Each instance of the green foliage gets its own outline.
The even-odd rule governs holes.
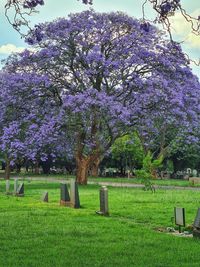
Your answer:
[[[154,184],[153,186],[151,179],[152,179],[152,177],[151,173],[148,172],[142,169],[140,170],[136,170],[135,172],[136,178],[141,179],[141,183],[143,183],[145,187],[144,188],[145,191],[151,190],[153,192],[155,192]]]
[[[116,140],[112,146],[112,158],[121,162],[125,167],[129,167],[131,169],[136,167],[137,168],[141,166],[142,166],[142,162],[144,157],[144,153],[143,148],[139,139],[136,133],[131,133],[133,134],[128,134],[121,137],[117,139]]]
[[[162,168],[163,156],[161,156],[157,159],[153,159],[153,156],[151,152],[149,150],[147,154],[144,158],[143,161],[143,168],[140,170],[135,171],[136,177],[142,179],[142,182],[145,186],[145,190],[150,190],[153,192],[155,192],[155,188],[151,180],[154,178],[155,178],[157,169]]]
[[[144,158],[143,161],[143,168],[146,172],[151,173],[152,163],[152,154],[150,152],[150,150]]]
[[[162,167],[163,157],[162,155],[157,158],[158,159],[153,159],[153,155],[149,150],[147,154],[144,158],[143,161],[143,169],[147,172],[152,174],[153,173],[157,170]]]
[[[166,162],[166,171],[173,173],[174,171],[174,165],[172,160],[168,159]]]
[[[139,170],[137,170],[135,171],[136,177],[136,178],[141,179],[141,183],[144,184],[145,187],[144,188],[145,191],[152,190],[150,191],[155,192],[155,188],[152,182],[152,178],[153,178],[151,174],[152,173],[150,173],[143,169]]]
[[[135,172],[136,178],[141,179],[151,179],[152,178],[151,174],[142,169],[140,170],[136,170]]]
[[[198,142],[186,142],[184,138],[179,138],[179,140],[174,140],[174,141],[171,146],[169,158],[171,159],[176,158],[176,161],[178,161],[178,169],[180,170],[188,167],[194,169],[200,169],[200,159],[199,155],[200,151],[200,143]],[[199,140],[199,136],[198,129],[195,135],[194,133],[194,136],[197,136]]]

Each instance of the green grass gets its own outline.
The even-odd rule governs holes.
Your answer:
[[[19,198],[9,195],[5,195],[5,182],[1,180],[0,185],[0,266],[5,267],[55,267],[68,266],[73,267],[98,266],[107,267],[114,266],[127,267],[131,266],[144,267],[186,267],[199,266],[200,258],[199,250],[200,241],[192,238],[179,237],[164,233],[160,233],[154,229],[175,226],[171,221],[174,206],[186,207],[186,224],[192,224],[196,214],[197,209],[200,205],[200,192],[193,191],[157,190],[155,194],[138,189],[109,187],[109,201],[110,217],[97,216],[94,211],[99,210],[99,187],[94,185],[79,187],[82,208],[78,210],[59,206],[59,183],[37,182],[25,183],[25,197]],[[49,203],[44,203],[40,200],[42,193],[47,189],[49,193]]]
[[[118,177],[114,178],[110,177],[89,177],[88,180],[89,181],[97,183],[100,182],[109,182],[122,183],[139,184],[143,184],[142,179],[134,178],[130,178],[130,179],[123,177]],[[24,173],[18,174],[12,173],[11,175],[12,179],[14,177],[18,177],[22,179],[25,178],[31,177],[40,179],[42,178],[47,180],[49,179],[64,180],[68,180],[76,177],[72,175],[53,174],[47,175],[42,174],[38,175],[31,173],[30,174]],[[196,183],[197,184],[192,184],[190,181],[181,179],[155,179],[151,182],[155,185],[162,185],[173,186],[192,187],[200,187],[200,184]],[[4,177],[4,173],[0,173],[0,177]]]
[[[161,185],[178,186],[185,186],[183,187],[194,186],[196,187],[200,186],[200,184],[197,184],[193,185],[190,181],[186,180],[178,179],[151,179],[152,183],[156,185]],[[108,182],[125,183],[136,184],[140,184],[142,183],[142,179],[136,178],[129,178],[131,179],[125,178],[118,178],[120,177],[113,178],[107,177],[109,178],[99,177],[89,177],[89,181],[100,182]]]

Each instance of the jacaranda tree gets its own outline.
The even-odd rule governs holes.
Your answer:
[[[160,94],[160,98],[156,105],[156,110],[150,110],[148,116],[140,118],[140,121],[136,127],[146,153],[150,150],[154,155],[159,157],[161,156],[164,158],[169,156],[176,152],[177,148],[183,147],[183,143],[196,145],[199,141],[198,135],[196,134],[199,127],[199,118],[200,96],[200,87],[198,78],[188,73],[187,76],[187,80],[180,80],[177,76],[177,86],[175,87],[167,82],[167,86],[171,87],[171,94],[167,97],[170,102],[163,104],[164,99],[166,98],[165,91]]]
[[[32,74],[19,73],[15,74],[1,73],[0,86],[1,90],[0,103],[1,107],[0,118],[1,123],[0,132],[0,150],[4,152],[6,163],[6,178],[9,178],[10,165],[13,165],[20,161],[27,159],[36,163],[40,160],[45,161],[49,156],[53,159],[57,156],[64,153],[65,147],[65,143],[62,139],[61,132],[58,137],[58,129],[59,125],[56,122],[55,116],[59,115],[54,108],[51,112],[51,108],[54,104],[53,102],[41,97],[43,92],[43,88],[48,86],[48,79],[44,76],[39,76]]]
[[[172,110],[178,114],[173,117],[183,121],[183,117],[178,116],[179,109],[189,116],[189,111],[193,110],[193,106],[184,108],[183,94],[188,90],[193,90],[191,85],[193,76],[179,45],[165,40],[162,33],[152,26],[147,27],[139,21],[121,13],[100,14],[91,10],[71,15],[67,18],[58,19],[52,22],[38,25],[31,31],[25,40],[36,50],[31,52],[27,50],[22,53],[9,58],[4,71],[12,77],[13,73],[22,76],[25,81],[29,82],[30,78],[37,81],[43,79],[42,86],[36,86],[31,82],[29,86],[25,86],[23,94],[33,94],[33,98],[26,101],[17,97],[16,103],[26,105],[29,112],[29,119],[24,118],[29,125],[26,129],[25,134],[31,144],[35,144],[32,140],[35,136],[34,127],[36,127],[38,133],[42,131],[42,139],[38,134],[37,143],[47,142],[49,135],[47,120],[50,123],[53,135],[65,137],[65,142],[68,142],[68,152],[72,151],[76,160],[77,172],[77,181],[81,184],[86,184],[88,171],[92,164],[108,150],[117,138],[133,130],[142,118],[147,118],[150,111],[155,111],[158,104],[164,109],[170,108],[171,97],[172,93],[180,96],[180,100],[177,104],[177,109]],[[18,91],[14,94],[10,93],[11,97],[15,98]],[[40,105],[41,114],[38,114],[38,105]],[[3,134],[4,138],[10,139],[8,135]],[[187,83],[188,77],[191,81],[188,87]],[[12,85],[13,90],[21,90]],[[40,118],[38,122],[33,118]],[[53,141],[57,144],[62,141]],[[32,127],[32,123],[37,126]]]

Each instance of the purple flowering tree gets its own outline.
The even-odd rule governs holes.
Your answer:
[[[157,99],[156,110],[151,110],[147,117],[140,118],[140,122],[137,128],[145,152],[152,151],[155,157],[163,157],[163,159],[172,155],[178,150],[181,151],[181,146],[183,149],[183,143],[190,145],[197,145],[199,142],[199,137],[197,134],[197,130],[199,126],[200,91],[200,86],[198,78],[193,75],[192,73],[185,69],[187,78],[187,80],[182,80],[177,77],[176,81],[178,90],[175,89],[175,87],[171,87],[171,94],[167,97],[169,101],[163,106],[164,97],[166,99],[165,91],[160,92],[159,99]],[[171,86],[166,79],[164,82],[163,86]]]
[[[68,149],[65,153],[73,153],[76,160],[77,172],[76,177],[79,184],[86,184],[88,171],[109,149],[115,140],[133,130],[137,125],[147,121],[150,112],[156,116],[156,110],[171,110],[172,93],[182,96],[188,86],[187,81],[190,76],[190,85],[192,89],[192,74],[179,45],[163,39],[163,32],[159,32],[154,26],[143,27],[139,21],[121,13],[100,14],[93,11],[86,11],[81,13],[70,15],[68,19],[58,19],[50,23],[45,23],[35,26],[25,40],[35,48],[35,52],[25,51],[9,58],[4,70],[9,75],[14,74],[24,76],[23,80],[28,83],[23,94],[32,96],[26,102],[27,107],[31,107],[31,117],[27,120],[28,126],[25,132],[26,143],[33,144],[51,143],[51,135],[55,137],[53,142],[55,146],[64,147],[68,145]],[[182,99],[173,106],[177,105],[177,109],[173,109],[175,119],[180,120],[178,113],[178,107],[184,106]],[[22,99],[17,99],[10,92],[10,96],[17,103],[22,103]],[[42,85],[35,87],[33,80],[39,81],[43,80]],[[42,132],[42,138],[35,132]],[[37,135],[37,142],[32,141]],[[41,115],[37,114],[40,109]],[[147,118],[143,122],[142,118]]]
[[[45,161],[49,158],[54,159],[58,156],[62,155],[67,150],[65,146],[66,135],[62,137],[62,133],[59,129],[59,125],[57,121],[59,118],[59,110],[55,108],[56,106],[55,99],[44,98],[44,86],[46,90],[50,85],[47,75],[41,76],[25,73],[19,73],[11,74],[2,72],[0,82],[1,93],[0,100],[1,109],[0,116],[1,123],[0,132],[0,150],[4,152],[6,163],[6,179],[9,179],[10,165],[27,160],[34,162],[36,169],[39,161]],[[51,93],[50,88],[49,90],[49,96]]]

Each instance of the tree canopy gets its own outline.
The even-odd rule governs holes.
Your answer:
[[[192,73],[179,45],[170,42],[163,37],[163,33],[153,26],[143,27],[140,21],[121,13],[96,13],[92,10],[70,15],[68,18],[61,18],[49,23],[43,23],[36,26],[25,39],[34,48],[12,56],[8,59],[2,74],[1,85],[1,119],[7,122],[1,130],[1,148],[7,152],[10,157],[16,158],[16,151],[22,152],[34,159],[38,155],[45,158],[48,152],[43,147],[49,147],[57,153],[65,150],[65,154],[73,154],[76,160],[77,170],[77,180],[83,184],[87,182],[87,173],[92,164],[108,150],[117,138],[126,134],[144,123],[148,127],[156,118],[170,114],[168,121],[174,123],[178,121],[195,123],[198,116],[199,106],[190,105],[194,96],[199,98],[199,83]]]

